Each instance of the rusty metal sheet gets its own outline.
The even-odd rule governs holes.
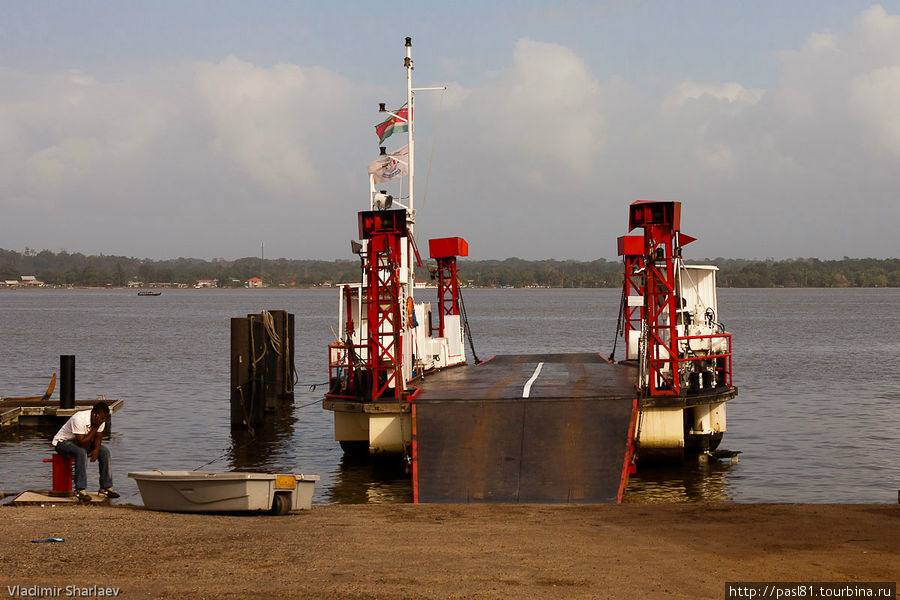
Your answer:
[[[423,502],[617,502],[623,481],[636,407],[632,371],[611,365],[595,354],[573,354],[565,355],[521,355],[498,357],[482,365],[451,369],[427,378],[415,400],[415,481],[417,500]]]

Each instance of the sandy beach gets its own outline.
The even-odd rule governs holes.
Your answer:
[[[94,598],[118,588],[119,598],[633,598],[724,598],[726,581],[897,581],[900,576],[900,505],[627,504],[623,505],[328,505],[283,517],[173,514],[126,506],[0,507],[1,537],[0,595],[13,593],[7,586],[57,588],[60,598],[74,591]],[[31,543],[35,538],[64,537],[63,543]]]

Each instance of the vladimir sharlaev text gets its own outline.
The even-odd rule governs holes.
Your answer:
[[[87,586],[77,585],[55,586],[44,586],[34,585],[28,586],[16,585],[12,586],[6,585],[9,597],[32,598],[86,598],[109,597],[118,597],[121,589],[117,587],[106,587],[97,585]]]

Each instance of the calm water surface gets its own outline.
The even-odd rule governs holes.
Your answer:
[[[126,472],[153,469],[249,469],[320,474],[315,503],[411,502],[411,483],[400,473],[386,472],[366,463],[349,464],[332,438],[331,415],[319,406],[323,388],[309,389],[327,380],[327,346],[337,319],[336,290],[171,290],[158,297],[140,297],[126,290],[17,290],[0,292],[0,395],[36,395],[46,389],[50,374],[58,370],[60,353],[77,355],[76,398],[91,399],[101,394],[126,400],[125,408],[114,417],[111,441],[115,483],[126,501],[140,503],[137,488]],[[728,432],[721,447],[742,451],[739,464],[694,464],[642,471],[632,478],[625,500],[636,502],[727,500],[742,502],[895,502],[900,480],[900,371],[900,289],[794,290],[719,290],[720,313],[735,341],[735,382],[741,394],[728,405]],[[478,357],[525,352],[611,351],[619,290],[508,290],[464,290]],[[296,314],[296,360],[299,379],[293,408],[271,426],[254,434],[231,430],[229,422],[229,318],[281,308]],[[48,442],[55,430],[22,429],[0,435],[0,491],[47,488],[50,478]],[[96,466],[89,466],[89,487],[96,485]],[[421,290],[418,299],[433,297],[434,290]]]

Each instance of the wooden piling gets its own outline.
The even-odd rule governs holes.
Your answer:
[[[252,399],[253,392],[247,387],[250,381],[249,370],[250,359],[249,354],[249,330],[246,318],[231,318],[231,325],[231,422],[232,426],[248,426],[251,420],[249,413],[249,403]]]
[[[270,311],[266,313],[248,315],[244,318],[232,318],[231,324],[231,426],[252,426],[264,423],[267,415],[278,412],[285,404],[293,401],[294,347],[294,315],[285,311]]]
[[[249,368],[254,396],[253,400],[255,410],[253,424],[258,424],[264,421],[263,413],[269,408],[268,404],[269,392],[268,379],[271,375],[268,371],[266,357],[267,344],[265,328],[259,315],[248,315],[250,331],[250,364]]]

